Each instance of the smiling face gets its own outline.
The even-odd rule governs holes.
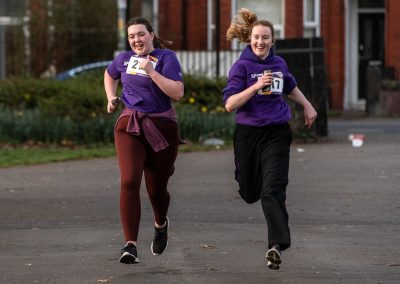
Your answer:
[[[143,24],[139,24],[135,25],[132,25],[127,28],[128,36],[128,40],[129,44],[134,52],[139,55],[146,55],[153,51],[154,49],[153,43],[154,35],[154,34],[149,32]]]
[[[262,25],[257,25],[252,28],[252,29],[250,37],[250,42],[251,48],[254,54],[259,57],[259,58],[264,59],[268,56],[270,50],[273,44],[273,37],[272,32],[270,27]]]

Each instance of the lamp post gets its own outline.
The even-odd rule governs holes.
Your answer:
[[[127,0],[118,0],[117,5],[118,3],[118,49],[116,52],[116,54],[125,50],[126,46],[126,35],[124,25],[125,25],[126,17],[127,4]]]
[[[220,73],[220,2],[219,0],[215,0],[215,40],[216,60],[216,77],[219,77]]]
[[[54,66],[54,41],[55,27],[54,23],[53,4],[53,0],[47,0],[47,13],[49,25],[48,23],[48,39],[47,44],[48,56],[48,60],[47,65],[48,63],[48,68],[51,68],[51,66]]]

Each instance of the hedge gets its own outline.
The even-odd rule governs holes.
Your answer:
[[[0,143],[23,143],[31,140],[46,143],[69,144],[85,144],[108,143],[113,142],[113,126],[118,114],[110,115],[106,113],[106,98],[103,85],[102,72],[100,72],[63,81],[51,79],[17,78],[10,78],[0,82]],[[185,76],[185,93],[184,98],[175,104],[180,125],[181,135],[186,139],[198,142],[210,137],[217,137],[227,141],[232,139],[234,127],[234,114],[226,112],[222,102],[222,90],[226,83],[225,77],[215,80],[204,77]],[[292,103],[294,118],[291,122],[295,131],[295,137],[305,139],[312,134],[302,127],[301,116]]]

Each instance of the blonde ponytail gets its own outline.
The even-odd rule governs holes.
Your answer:
[[[257,15],[251,11],[245,8],[241,8],[238,12],[234,19],[231,23],[226,33],[226,36],[228,40],[232,40],[236,38],[242,43],[249,43],[250,41],[250,28],[253,24],[253,23],[257,21]]]
[[[266,20],[258,20],[256,14],[246,8],[242,8],[235,17],[234,21],[231,22],[230,26],[227,31],[226,35],[228,40],[232,40],[236,38],[242,43],[250,43],[250,38],[253,27],[261,25],[261,26],[265,26],[271,28],[271,34],[273,42],[275,42],[275,33],[274,28],[272,23]]]

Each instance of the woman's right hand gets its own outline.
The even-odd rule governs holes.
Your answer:
[[[107,112],[112,114],[115,110],[117,106],[114,102],[117,98],[116,94],[118,82],[119,81],[114,79],[109,75],[107,70],[105,70],[104,75],[104,85],[107,98],[108,101],[107,106]]]
[[[273,80],[273,76],[272,73],[266,73],[268,74],[265,74],[261,77],[259,77],[257,82],[255,84],[256,89],[259,90],[267,86],[271,85]]]
[[[107,112],[109,113],[113,113],[115,111],[116,107],[115,103],[114,105],[113,103],[117,97],[113,98],[113,99],[108,101],[107,108]]]

